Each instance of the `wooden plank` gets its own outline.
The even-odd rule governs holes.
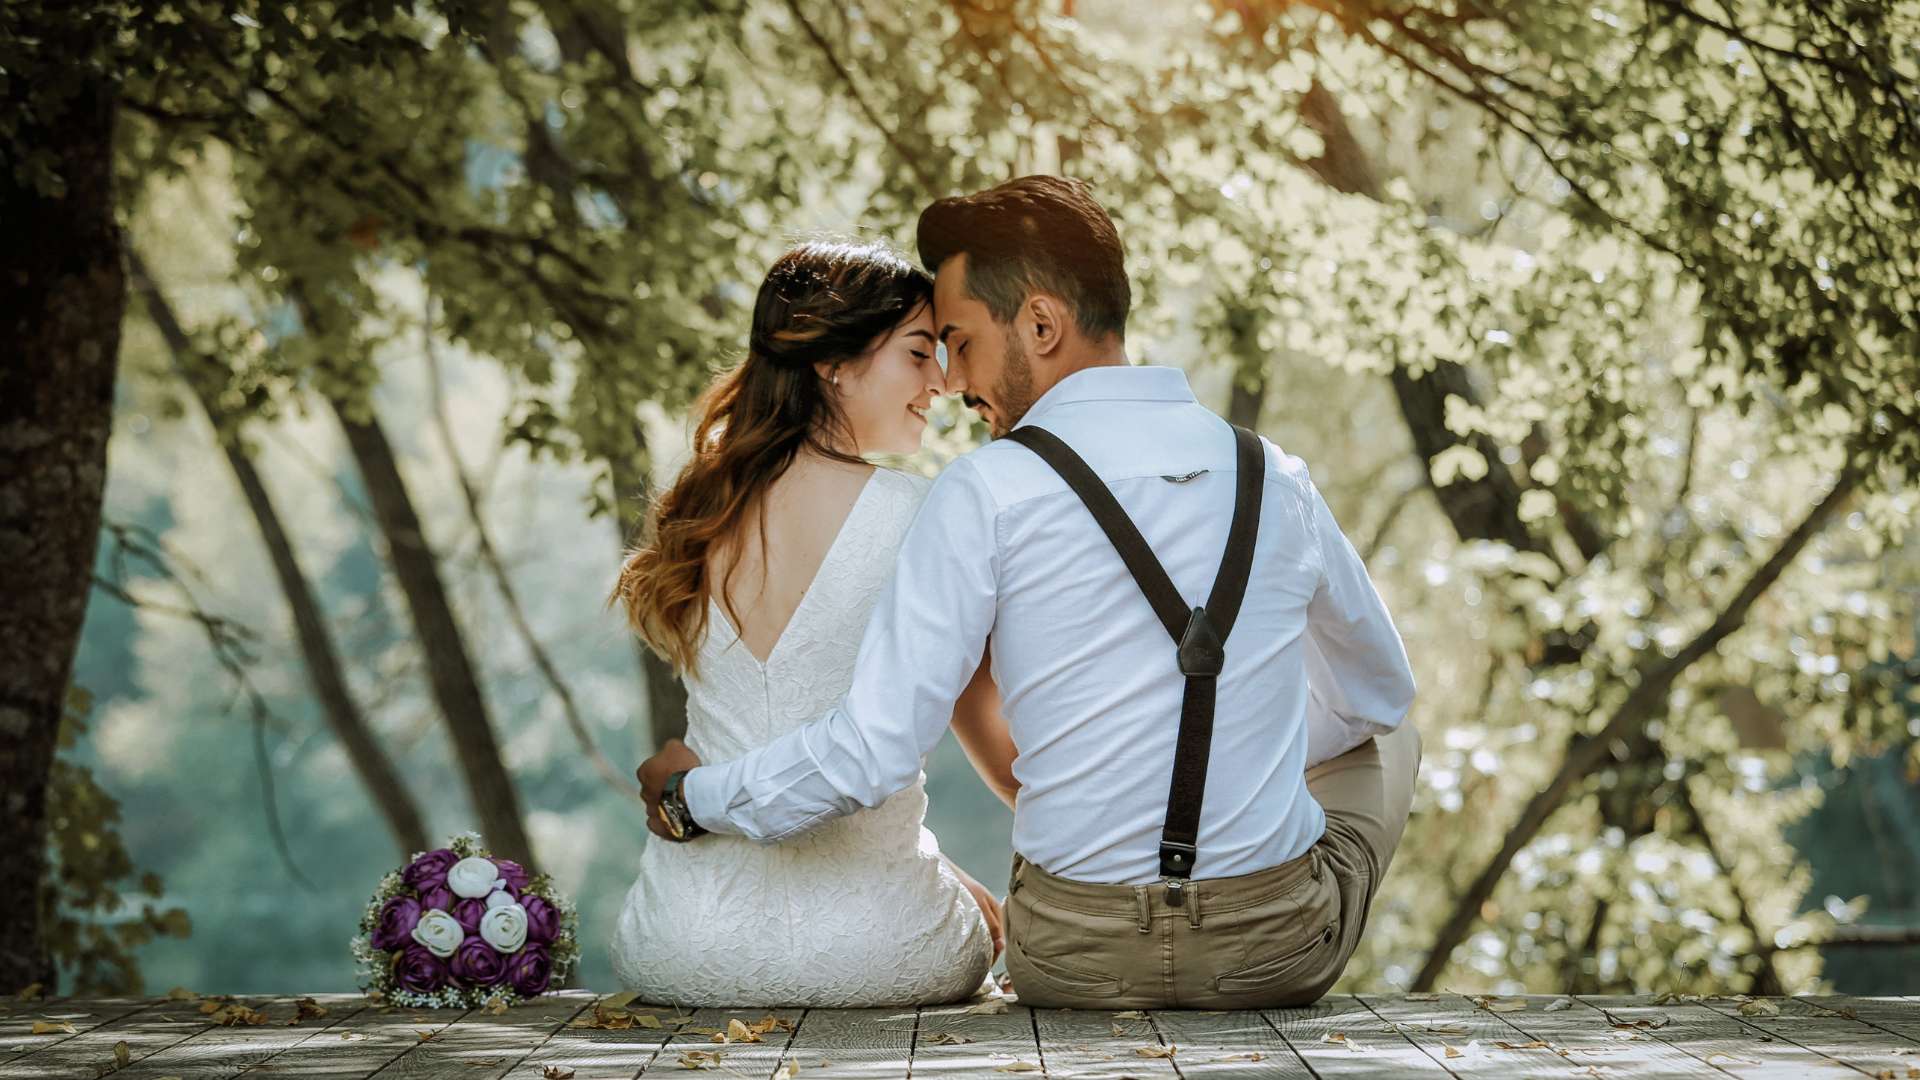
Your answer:
[[[386,1080],[412,1080],[457,1075],[465,1080],[498,1080],[536,1046],[591,1004],[594,995],[575,989],[541,997],[496,1013],[484,1008],[470,1010],[429,1039],[416,1039],[415,1045],[370,1075]]]
[[[694,1015],[671,1007],[630,1003],[626,1007],[629,1011],[656,1018],[661,1026],[651,1028],[639,1025],[622,1029],[572,1026],[591,1012],[592,1002],[585,1010],[529,1054],[514,1071],[516,1077],[539,1077],[548,1066],[574,1070],[574,1080],[632,1080],[653,1062],[661,1047],[681,1029],[674,1021],[681,1019],[694,1023]]]
[[[1396,1027],[1401,1035],[1444,1069],[1456,1077],[1485,1077],[1512,1076],[1517,1069],[1524,1075],[1564,1071],[1567,1063],[1551,1048],[1528,1045],[1536,1040],[1521,1036],[1492,1013],[1474,1006],[1470,999],[1456,994],[1435,995],[1432,1000],[1362,994],[1358,996],[1381,1020]],[[1543,1008],[1552,998],[1530,1000],[1531,1007]]]
[[[76,1035],[155,1006],[158,999],[121,997],[117,998],[61,998],[32,1002],[13,1001],[8,1003],[12,1008],[0,1021],[0,1065],[58,1044],[75,1036],[61,1033],[32,1035],[32,1027],[36,1021],[63,1021],[74,1026]]]
[[[437,1038],[468,1013],[462,1009],[425,1010],[393,1006],[369,1006],[317,1039],[309,1039],[273,1060],[272,1078],[283,1080],[364,1080],[422,1044],[422,1034]]]
[[[1789,1080],[1805,1077],[1830,1080],[1857,1080],[1858,1073],[1821,1056],[1767,1034],[1696,1002],[1655,1004],[1653,995],[1614,996],[1582,995],[1574,999],[1580,1010],[1602,1010],[1602,1020],[1648,1024],[1638,1032],[1647,1035],[1722,1071],[1745,1077],[1776,1077]]]
[[[1040,1053],[1031,1009],[1013,1003],[1000,1013],[974,1011],[983,1003],[975,1002],[944,1006],[929,1006],[920,1008],[911,1064],[913,1080],[942,1077],[992,1075],[995,1068],[1017,1061],[1040,1064]]]
[[[1563,1011],[1547,1012],[1545,1008],[1554,998],[1534,997],[1525,999],[1525,1010],[1489,1012],[1520,1035],[1524,1041],[1547,1041],[1571,1070],[1596,1070],[1604,1076],[1650,1074],[1664,1076],[1722,1079],[1727,1071],[1664,1043],[1644,1028],[1616,1029],[1599,1008],[1574,1005]],[[1661,1022],[1658,1017],[1647,1017],[1649,1023]]]
[[[1836,1012],[1823,1012],[1795,1005],[1795,999],[1765,998],[1783,1011],[1778,1016],[1741,1014],[1739,1002],[1711,1000],[1705,1006],[1765,1033],[1872,1076],[1891,1070],[1894,1077],[1905,1077],[1908,1067],[1920,1065],[1915,1042]]]
[[[261,1000],[251,1006],[270,1017],[268,1025],[213,1026],[114,1073],[123,1080],[151,1080],[173,1075],[188,1080],[226,1078],[252,1069],[350,1019],[369,1004],[361,994],[313,995],[316,1004],[328,1010],[327,1015],[290,1024],[299,1016],[294,997]]]
[[[1445,1069],[1351,995],[1329,995],[1310,1007],[1263,1011],[1264,1016],[1318,1077],[1363,1076],[1448,1076]]]
[[[785,1009],[704,1009],[694,1011],[688,1024],[681,1025],[642,1072],[650,1076],[686,1076],[689,1069],[713,1069],[729,1077],[770,1077],[789,1054],[795,1033],[808,1022],[814,1011],[793,1008]],[[752,1026],[770,1016],[785,1023],[760,1034],[760,1042],[714,1042],[715,1035],[729,1031],[730,1019]]]
[[[1904,998],[1835,995],[1779,998],[1766,999],[1781,1009],[1782,1018],[1824,1019],[1838,1017],[1858,1020],[1920,1047],[1920,1008]]]
[[[1311,1070],[1258,1011],[1215,1011],[1155,1010],[1150,1014],[1154,1026],[1163,1041],[1179,1048],[1173,1063],[1182,1078],[1204,1077],[1208,1080],[1262,1080],[1266,1078],[1313,1077]]]
[[[212,1026],[196,1001],[166,1001],[103,1023],[38,1052],[17,1058],[0,1066],[0,1080],[74,1077],[78,1080],[93,1080],[102,1068],[114,1065],[116,1043],[127,1042],[129,1062],[134,1062],[173,1045]]]
[[[917,1023],[917,1009],[909,1008],[808,1009],[788,1048],[787,1057],[797,1063],[799,1074],[809,1080],[833,1078],[857,1078],[872,1080],[907,1077]]]
[[[1094,1078],[1138,1077],[1142,1080],[1174,1080],[1178,1075],[1170,1059],[1141,1056],[1137,1051],[1164,1046],[1147,1014],[1130,1011],[1037,1009],[1033,1011],[1042,1064],[1049,1075]]]

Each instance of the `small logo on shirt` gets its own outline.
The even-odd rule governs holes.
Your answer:
[[[1166,481],[1172,483],[1186,483],[1210,471],[1206,469],[1202,469],[1181,475],[1162,475],[1161,478]]]

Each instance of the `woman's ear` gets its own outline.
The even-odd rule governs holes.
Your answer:
[[[836,369],[837,365],[830,361],[818,361],[812,365],[818,377],[824,381],[837,385]]]

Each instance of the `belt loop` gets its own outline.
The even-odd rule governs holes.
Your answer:
[[[1309,850],[1311,873],[1312,879],[1317,882],[1321,879],[1322,872],[1321,849],[1317,842]]]
[[[1013,855],[1012,866],[1009,882],[1008,897],[1011,898],[1013,894],[1017,893],[1021,883],[1022,871],[1026,860],[1017,852]]]
[[[1136,901],[1137,915],[1137,928],[1139,933],[1146,934],[1151,932],[1150,898],[1148,894],[1149,886],[1141,885],[1135,885],[1133,889]]]
[[[1201,914],[1200,909],[1202,897],[1201,890],[1190,886],[1185,891],[1189,894],[1186,898],[1185,906],[1190,927],[1197,929],[1201,927]]]

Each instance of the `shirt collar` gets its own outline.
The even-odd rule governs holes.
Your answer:
[[[1015,427],[1021,427],[1035,422],[1047,412],[1062,405],[1095,401],[1148,401],[1182,403],[1196,403],[1185,372],[1179,368],[1145,365],[1105,365],[1085,369],[1066,376],[1035,401]]]

